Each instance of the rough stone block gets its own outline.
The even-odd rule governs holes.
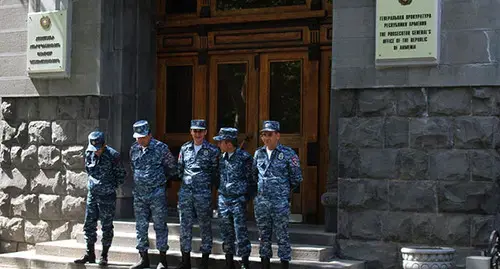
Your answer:
[[[345,257],[351,257],[357,259],[366,261],[374,267],[367,267],[370,268],[399,268],[401,265],[399,258],[400,254],[398,245],[393,243],[379,241],[353,240],[339,240],[341,252]]]
[[[407,180],[425,180],[429,179],[429,174],[428,170],[429,158],[428,154],[424,151],[417,150],[411,149],[401,149],[398,153],[396,164],[399,169],[399,175],[400,179]]]
[[[57,111],[58,119],[69,120],[83,119],[83,103],[82,98],[78,97],[60,97],[58,101],[58,107]]]
[[[359,150],[357,149],[341,148],[338,153],[339,163],[339,178],[355,178],[359,176],[360,165],[360,161]]]
[[[367,240],[378,240],[382,239],[382,220],[384,216],[383,212],[379,211],[365,211],[361,212],[349,212],[349,223],[351,230],[351,237],[356,238]]]
[[[54,195],[50,195],[40,194],[39,197],[39,218],[45,220],[62,220],[62,211],[61,213],[62,200],[60,196]]]
[[[447,150],[443,151],[437,151],[431,154],[430,159],[430,176],[432,180],[445,180],[462,181],[466,181],[470,179],[470,173],[468,156],[466,151],[460,150]]]
[[[340,118],[339,121],[338,133],[340,144],[340,146],[349,147],[381,148],[383,147],[383,132],[384,118]]]
[[[486,116],[493,115],[498,116],[500,113],[500,93],[498,88],[484,87],[477,88],[472,88],[472,111],[473,115],[477,115]]]
[[[423,116],[426,112],[427,106],[426,98],[427,92],[425,89],[409,89],[407,90],[403,89],[399,89],[395,91],[397,102],[397,109],[398,115],[402,116],[415,117]]]
[[[76,196],[86,196],[87,194],[87,173],[84,171],[75,171],[67,170],[66,172],[67,188],[67,192],[69,195]]]
[[[22,122],[19,126],[17,130],[16,134],[14,138],[17,142],[17,144],[23,146],[28,144],[30,140],[28,130],[28,123],[24,122]]]
[[[492,148],[493,142],[493,133],[495,129],[499,122],[498,118],[492,117],[457,117],[454,121],[453,126],[455,146],[458,148],[475,149],[479,149]]]
[[[390,204],[390,211],[402,211],[425,212],[436,212],[437,208],[436,200],[437,190],[436,188],[437,182],[433,181],[408,181],[404,182],[394,181],[389,181],[389,189],[388,200]]]
[[[31,192],[35,193],[52,194],[64,195],[66,192],[66,187],[65,178],[63,174],[59,171],[53,170],[39,170],[35,175],[31,184]]]
[[[360,149],[360,177],[374,178],[379,179],[394,179],[398,177],[398,168],[396,164],[396,160],[398,155],[398,150],[392,149]]]
[[[30,170],[37,169],[38,167],[38,159],[37,148],[35,145],[31,145],[24,149],[21,149],[23,148],[17,146],[13,146],[11,149],[11,160],[14,165],[18,168],[21,169]]]
[[[17,197],[11,199],[11,204],[12,208],[11,217],[21,217],[29,219],[38,219],[38,197],[34,194],[30,194],[28,195],[20,195]]]
[[[381,234],[384,240],[396,242],[411,242],[412,236],[412,228],[413,222],[410,214],[402,212],[382,212],[380,217],[381,225]]]
[[[77,144],[82,145],[86,145],[88,142],[88,136],[91,132],[99,129],[99,120],[78,120],[77,123]]]
[[[30,177],[29,173],[24,172],[24,173],[16,168],[11,170],[9,169],[1,169],[0,180],[0,190],[14,195],[17,194],[21,194],[28,190],[29,188],[28,182]]]
[[[339,205],[340,208],[358,209],[364,209],[385,210],[389,209],[388,204],[389,204],[388,197],[388,182],[384,180],[375,180],[353,179],[339,179],[338,185]]]
[[[2,227],[2,229],[0,229],[0,237],[3,240],[9,241],[24,242],[24,220],[20,218],[13,218],[11,219],[0,217],[0,227]]]
[[[71,229],[71,239],[76,239],[77,234],[83,231],[83,223],[74,221],[71,221],[70,223],[72,228]]]
[[[99,119],[99,116],[100,98],[96,96],[86,96],[84,102],[84,113],[83,118],[86,119]]]
[[[31,250],[35,249],[35,245],[33,244],[31,244],[20,242],[18,244],[18,251],[24,251]]]
[[[440,182],[438,186],[438,200],[439,210],[442,212],[453,212],[479,214],[495,214],[499,198],[498,188],[493,183],[479,182]]]
[[[63,216],[65,220],[84,220],[86,204],[86,199],[82,197],[78,197],[66,196],[63,201],[62,204],[62,210]]]
[[[466,115],[470,114],[471,110],[471,103],[472,93],[470,89],[466,88],[459,88],[445,89],[439,88],[437,89],[429,89],[429,111],[431,115],[444,115],[449,116]]]
[[[18,243],[16,242],[12,242],[0,241],[0,253],[7,253],[16,252],[17,250]]]
[[[2,143],[10,143],[14,142],[15,137],[17,129],[16,130],[16,126],[10,124],[5,121],[0,121],[0,129],[2,141]]]
[[[342,239],[351,238],[350,229],[351,231],[351,226],[349,223],[349,214],[347,210],[343,210],[339,208],[338,213],[337,226],[338,224],[337,232],[338,238],[344,238]]]
[[[357,105],[357,99],[356,92],[353,90],[341,90],[337,91],[333,91],[333,94],[335,94],[334,100],[337,100],[336,104],[338,105],[339,109],[339,117],[352,117],[356,115]]]
[[[61,167],[61,154],[59,149],[55,146],[40,146],[38,149],[38,164],[40,168],[45,169],[57,169]]]
[[[494,181],[500,177],[500,155],[496,151],[492,150],[477,150],[475,151],[469,151],[470,168],[472,177],[472,180],[481,181]]]
[[[14,120],[14,112],[13,108],[16,106],[12,103],[14,103],[14,99],[10,98],[3,98],[1,103],[0,106],[0,110],[1,114],[0,116],[2,120],[11,121],[13,118]]]
[[[75,120],[58,120],[53,122],[52,123],[52,143],[56,145],[67,145],[76,144],[77,138],[76,140],[77,134],[77,124]]]
[[[495,216],[487,216],[475,215],[471,217],[471,244],[474,246],[486,246],[489,242],[490,233],[496,228],[494,227],[495,221]]]
[[[409,128],[410,136],[410,147],[415,148],[426,148],[430,149],[435,148],[451,148],[453,142],[451,134],[451,123],[449,119],[445,118],[435,118],[415,118],[410,120]]]
[[[28,132],[30,139],[30,143],[41,144],[51,144],[51,123],[46,121],[33,121],[29,123],[28,128]]]
[[[10,148],[3,144],[0,144],[0,166],[2,167],[6,167],[10,165],[11,163],[11,155]]]
[[[51,241],[71,239],[71,226],[70,222],[62,221],[52,221],[50,226],[52,227],[51,236]]]
[[[25,97],[21,98],[16,98],[15,102],[12,103],[15,105],[14,111],[16,119],[25,121],[28,120],[34,120],[38,119],[39,115],[38,102],[38,98],[34,97],[35,98],[28,97]]]
[[[390,117],[385,120],[384,128],[385,140],[385,148],[395,148],[408,147],[409,139],[409,120],[405,118]]]
[[[435,245],[468,245],[470,242],[470,217],[467,215],[453,215],[429,213],[427,214],[412,214],[413,224],[413,243]]]
[[[42,220],[38,221],[28,220],[26,220],[25,225],[25,242],[34,244],[36,243],[50,241],[51,238],[51,234],[50,236],[51,231],[50,227],[48,223]]]
[[[369,89],[365,90],[360,90],[358,99],[359,105],[359,111],[362,115],[369,116],[379,116],[394,115],[396,112],[396,103],[394,93],[392,90],[378,90]]]
[[[0,192],[0,216],[7,217],[11,216],[10,215],[10,197],[8,193]]]
[[[67,169],[83,169],[85,168],[84,159],[84,147],[82,146],[73,146],[69,147],[63,148],[62,153],[62,159],[63,163]]]

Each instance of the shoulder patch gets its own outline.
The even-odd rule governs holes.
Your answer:
[[[297,155],[293,155],[295,156],[292,156],[291,161],[292,165],[298,167],[299,167],[299,159]]]

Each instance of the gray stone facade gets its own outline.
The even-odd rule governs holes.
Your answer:
[[[338,125],[339,147],[338,212],[338,231],[343,255],[368,259],[376,257],[388,268],[400,264],[399,248],[409,244],[448,246],[455,247],[466,253],[473,253],[474,249],[484,247],[493,228],[494,217],[500,200],[500,190],[496,183],[500,175],[500,135],[500,121],[498,117],[500,105],[500,91],[496,88],[423,88],[343,90],[337,96],[345,105],[340,107]],[[365,243],[384,250],[377,254],[360,252]]]
[[[329,225],[337,225],[341,256],[372,260],[372,265],[388,268],[401,267],[400,247],[411,245],[449,246],[458,249],[457,265],[465,265],[464,257],[471,254],[477,255],[488,239],[489,233],[493,230],[500,197],[497,183],[500,175],[499,132],[500,85],[498,60],[500,56],[498,33],[500,26],[498,15],[500,3],[488,0],[468,1],[441,0],[441,60],[438,66],[408,67],[381,69],[375,67],[375,1],[369,0],[356,1],[334,0],[333,42],[331,112],[331,165],[328,196],[337,198],[337,222]]]
[[[86,135],[96,129],[107,131],[108,119],[102,116],[109,114],[109,98],[87,96],[85,97],[44,97],[22,98],[2,98],[1,107],[1,152],[0,201],[0,251],[19,251],[32,247],[35,243],[52,240],[69,239],[72,232],[80,230],[85,214],[85,199],[87,192],[87,180],[84,168],[83,154],[87,143]]]

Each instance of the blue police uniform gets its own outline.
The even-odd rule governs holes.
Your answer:
[[[252,183],[252,156],[246,151],[237,148],[233,153],[227,152],[223,153],[219,161],[219,169],[218,204],[219,216],[221,219],[220,226],[224,252],[228,254],[236,254],[239,256],[249,256],[251,251],[251,245],[248,236],[248,232],[246,224],[246,203],[250,193],[249,188]],[[238,130],[234,128],[221,128],[218,135],[213,139],[216,141],[228,140],[233,141],[237,140]],[[235,238],[238,247],[235,253]]]
[[[290,191],[299,186],[302,181],[302,173],[298,157],[294,150],[279,143],[269,158],[265,146],[257,149],[254,155],[253,166],[253,172],[256,177],[257,182],[257,195],[254,201],[254,211],[260,235],[260,257],[266,259],[272,258],[272,250],[271,246],[272,232],[274,230],[278,242],[278,255],[282,262],[287,263],[291,260],[291,248],[289,240],[288,227],[290,212]],[[278,122],[274,121],[265,121],[261,132],[268,131],[274,131],[279,132],[280,128]]]
[[[83,229],[85,234],[85,239],[92,256],[94,251],[93,245],[97,242],[97,224],[98,218],[101,222],[103,235],[102,237],[103,253],[101,263],[107,263],[107,252],[112,243],[113,235],[113,219],[115,214],[116,204],[116,190],[124,181],[126,173],[121,161],[119,152],[110,147],[105,145],[104,133],[96,131],[89,134],[88,139],[89,143],[85,153],[85,166],[88,177],[88,190],[86,208],[85,221]],[[95,153],[104,147],[102,152],[99,156]],[[85,263],[84,259],[80,259],[77,263]]]
[[[149,248],[148,232],[149,224],[149,218],[152,217],[156,236],[156,246],[162,256],[161,261],[169,248],[168,243],[167,208],[165,187],[168,178],[176,175],[176,161],[166,144],[153,138],[152,137],[147,147],[142,147],[137,141],[132,145],[130,151],[130,157],[135,186],[133,191],[134,199],[134,209],[136,220],[137,248],[141,254],[143,260],[147,258],[147,252]],[[142,120],[134,123],[134,138],[144,137],[150,135],[150,129],[147,121]],[[144,265],[149,266],[149,259]],[[163,267],[167,267],[165,259]],[[135,268],[146,268],[136,266]]]
[[[178,159],[178,170],[179,176],[182,180],[181,186],[178,194],[179,198],[178,205],[181,227],[181,249],[183,253],[191,253],[192,227],[196,217],[200,226],[202,241],[200,251],[205,254],[211,253],[212,245],[211,214],[212,214],[211,197],[211,189],[216,179],[219,149],[205,140],[199,149],[194,145],[194,141],[190,141],[186,143],[181,147]],[[206,123],[204,120],[191,120],[191,129],[196,130],[206,130]]]

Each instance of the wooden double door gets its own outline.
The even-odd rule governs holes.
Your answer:
[[[281,143],[292,148],[298,153],[303,171],[304,180],[299,189],[292,193],[292,214],[291,221],[310,223],[322,222],[320,211],[320,200],[322,180],[326,181],[326,175],[319,176],[321,165],[326,166],[325,154],[321,150],[318,135],[320,131],[319,115],[321,74],[329,77],[329,70],[320,71],[320,63],[316,61],[309,61],[307,50],[306,51],[281,52],[209,55],[207,62],[200,63],[198,55],[177,56],[158,58],[157,125],[156,136],[166,142],[176,156],[182,144],[190,140],[189,129],[190,120],[198,118],[207,120],[208,128],[207,140],[213,143],[213,138],[221,127],[237,127],[240,133],[239,138],[240,146],[253,155],[254,151],[262,145],[259,133],[262,122],[269,119],[279,121],[281,125]],[[169,187],[168,200],[170,208],[177,205],[177,193],[181,182],[172,182]],[[249,218],[253,219],[252,205],[249,205]],[[214,193],[214,206],[217,197]]]

